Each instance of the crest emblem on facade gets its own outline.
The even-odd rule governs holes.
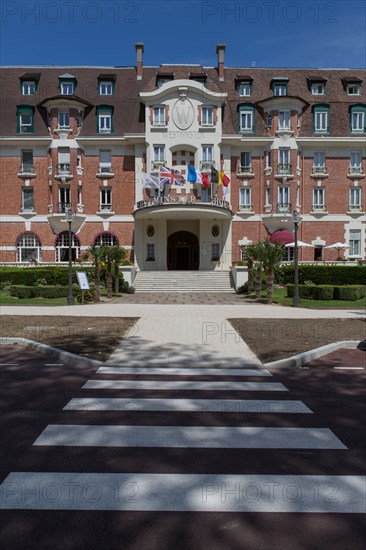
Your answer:
[[[181,130],[187,130],[192,124],[194,120],[194,108],[190,100],[186,96],[185,94],[181,94],[180,99],[176,101],[173,107],[172,114],[173,120],[176,127]]]

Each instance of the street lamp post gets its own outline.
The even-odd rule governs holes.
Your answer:
[[[72,282],[72,237],[71,226],[74,216],[70,208],[66,213],[66,217],[68,224],[68,290],[67,305],[74,305],[74,300]]]
[[[294,288],[293,307],[298,307],[300,303],[299,295],[298,278],[298,226],[300,222],[300,216],[297,210],[294,210],[293,214],[294,228],[294,284]]]

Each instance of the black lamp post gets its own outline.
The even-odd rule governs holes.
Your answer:
[[[293,307],[298,307],[300,303],[299,295],[298,280],[298,228],[300,221],[300,216],[297,210],[294,210],[293,214],[294,228],[294,286],[294,290]]]
[[[68,282],[68,290],[67,305],[74,305],[73,289],[72,284],[72,237],[71,226],[74,216],[70,208],[66,213],[66,217],[68,224]]]

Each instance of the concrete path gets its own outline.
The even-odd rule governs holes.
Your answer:
[[[117,304],[110,303],[53,307],[29,306],[1,306],[1,315],[19,315],[136,317],[140,319],[130,334],[113,353],[108,362],[115,365],[144,366],[176,366],[239,367],[260,367],[261,363],[228,322],[227,318],[261,318],[265,319],[298,318],[360,318],[365,316],[365,312],[358,310],[312,310],[300,308],[287,308],[280,306],[269,306],[262,304],[222,304],[218,305],[204,304],[168,305],[139,303]],[[136,303],[140,299],[136,296]]]

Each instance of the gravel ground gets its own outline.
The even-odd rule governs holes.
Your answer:
[[[137,320],[137,318],[91,317],[20,316],[4,315],[1,318],[1,337],[22,337],[62,349],[86,357],[106,361],[117,346],[121,339],[128,336]],[[244,319],[228,319],[243,339],[263,363],[287,357],[334,342],[345,340],[354,340],[358,341],[366,339],[366,321],[357,319]]]

